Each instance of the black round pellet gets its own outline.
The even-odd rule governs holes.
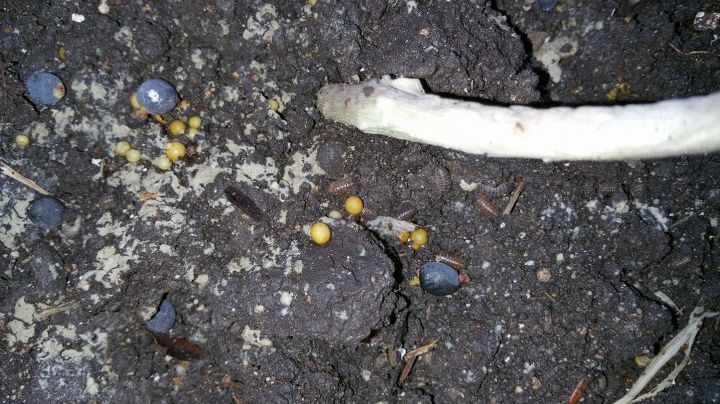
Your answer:
[[[429,262],[421,266],[420,277],[422,288],[429,293],[438,296],[442,296],[451,294],[457,290],[460,286],[460,279],[457,271],[448,265],[438,262]]]
[[[46,229],[54,229],[58,227],[62,224],[65,207],[57,198],[50,196],[40,196],[32,201],[27,208],[27,215],[30,220],[39,226]]]

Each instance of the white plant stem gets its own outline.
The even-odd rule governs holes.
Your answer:
[[[707,153],[720,150],[720,91],[709,95],[644,104],[617,106],[596,106],[537,108],[522,106],[503,107],[449,99],[424,93],[419,79],[394,79],[384,78],[357,85],[335,84],[326,85],[319,91],[318,104],[320,112],[328,118],[354,126],[367,133],[386,135],[400,139],[434,145],[469,153],[500,157],[539,158],[547,161],[560,160],[627,160]]]
[[[640,401],[654,396],[668,387],[674,384],[675,379],[682,369],[687,365],[695,338],[702,325],[704,318],[718,316],[717,312],[705,312],[703,306],[698,306],[691,312],[688,324],[673,337],[652,360],[629,390],[626,395],[619,399],[615,404],[627,404]],[[638,396],[663,366],[683,348],[685,349],[685,357],[677,367],[663,380],[649,392],[639,397]]]

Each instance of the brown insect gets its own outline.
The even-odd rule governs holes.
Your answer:
[[[415,207],[412,203],[408,201],[403,201],[399,207],[396,213],[396,218],[401,220],[410,221],[414,218],[417,213],[417,209]]]
[[[225,193],[229,200],[245,214],[256,221],[261,221],[265,217],[263,213],[253,200],[238,187],[233,185],[232,185],[225,188]]]
[[[492,196],[506,196],[511,189],[513,184],[509,182],[503,182],[497,185],[494,185],[482,183],[478,184],[477,189],[481,192],[487,195]]]
[[[474,200],[474,204],[477,209],[484,215],[491,218],[496,218],[500,216],[501,212],[499,208],[484,194],[480,191],[476,196]]]
[[[462,257],[452,252],[446,251],[441,251],[435,255],[435,261],[447,264],[457,269],[466,269],[466,260]]]
[[[330,183],[327,189],[327,192],[334,195],[346,195],[354,193],[357,189],[357,183],[356,179],[352,176],[347,176],[340,179],[334,181]]]
[[[590,383],[590,377],[583,377],[579,382],[568,400],[568,404],[576,404],[582,399],[585,394]]]
[[[204,353],[204,348],[197,343],[183,336],[172,336],[166,333],[157,333],[151,332],[151,333],[159,345],[164,348],[167,354],[181,360],[187,360],[198,359],[202,357]]]

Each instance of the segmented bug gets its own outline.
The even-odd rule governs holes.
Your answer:
[[[417,213],[417,209],[415,207],[412,203],[408,201],[402,202],[397,211],[395,217],[401,220],[410,221],[414,218]]]
[[[256,221],[261,221],[265,215],[253,200],[238,187],[232,185],[225,188],[225,193],[229,200],[245,214]]]
[[[476,196],[474,200],[474,204],[477,209],[484,215],[491,218],[496,218],[500,216],[501,212],[499,208],[483,193],[479,192]]]
[[[462,257],[452,252],[443,250],[439,252],[435,255],[435,261],[444,263],[449,265],[457,269],[466,269],[466,260]]]
[[[334,195],[345,195],[355,193],[357,190],[357,183],[356,179],[352,176],[347,176],[340,179],[334,181],[330,183],[327,189],[327,192]]]
[[[433,164],[428,169],[429,174],[428,179],[433,188],[438,192],[443,193],[449,192],[451,188],[451,182],[450,175],[448,171],[445,167],[439,165]]]
[[[497,185],[481,183],[477,186],[478,191],[490,196],[506,196],[511,189],[513,184],[510,182],[503,182]]]

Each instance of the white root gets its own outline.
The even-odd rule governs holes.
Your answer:
[[[537,108],[522,106],[501,107],[448,99],[424,93],[419,79],[394,79],[384,78],[357,85],[335,84],[323,86],[318,95],[319,111],[328,118],[354,126],[367,133],[387,135],[395,138],[434,145],[469,153],[500,157],[539,158],[547,161],[560,160],[620,160],[664,157],[720,151],[720,92],[702,96],[644,104],[620,106],[596,106]]]
[[[717,316],[720,313],[714,312],[705,312],[703,307],[699,306],[694,309],[691,314],[687,325],[674,337],[664,346],[658,355],[654,357],[627,393],[614,404],[627,404],[653,397],[668,387],[674,384],[675,379],[683,368],[687,365],[695,338],[702,325],[704,318]],[[646,386],[665,364],[683,348],[685,352],[685,357],[677,367],[656,386],[647,393],[638,397],[638,396]]]

